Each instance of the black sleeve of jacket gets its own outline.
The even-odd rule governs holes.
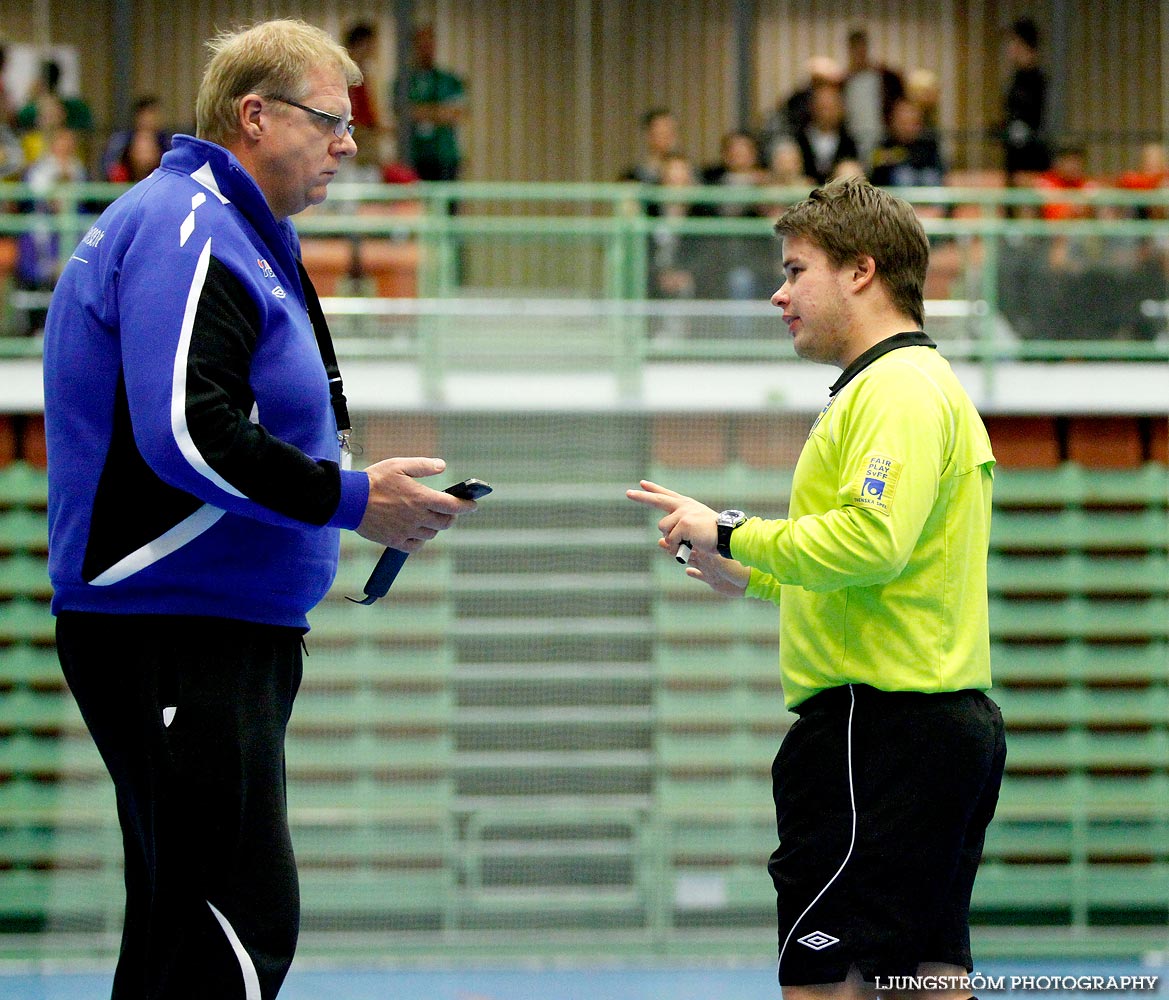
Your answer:
[[[251,362],[259,334],[259,313],[242,282],[212,256],[196,312],[189,349],[186,377],[186,420],[192,441],[212,469],[246,497],[282,515],[314,525],[325,525],[335,513],[341,496],[340,467],[333,461],[316,461],[249,420],[255,401],[249,382]]]

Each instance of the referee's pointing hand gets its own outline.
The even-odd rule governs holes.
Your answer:
[[[715,550],[717,539],[717,515],[712,509],[695,500],[643,479],[640,490],[627,490],[627,498],[665,512],[658,525],[663,535],[658,545],[671,556],[675,556],[684,538],[691,546],[692,551],[685,572],[692,579],[705,583],[718,593],[728,597],[742,597],[750,578],[750,570],[737,561],[723,558]]]
[[[717,540],[717,512],[696,500],[649,481],[641,480],[641,490],[627,490],[627,497],[633,501],[653,507],[665,513],[658,525],[670,552],[675,552],[684,538],[696,551],[714,554]]]

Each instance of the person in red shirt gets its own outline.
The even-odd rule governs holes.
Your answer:
[[[1084,148],[1067,144],[1057,151],[1050,169],[1039,174],[1034,181],[1037,189],[1046,191],[1069,190],[1087,191],[1097,189],[1097,185],[1088,178],[1086,171],[1086,158]],[[1090,218],[1094,214],[1091,206],[1080,203],[1062,203],[1051,200],[1044,203],[1040,209],[1041,217],[1048,220]]]
[[[1139,169],[1125,171],[1119,175],[1115,183],[1118,188],[1137,191],[1151,191],[1163,187],[1169,187],[1169,163],[1164,146],[1154,142],[1142,146]],[[1136,213],[1139,218],[1165,219],[1169,214],[1163,206],[1140,207]]]
[[[1165,148],[1156,142],[1144,145],[1141,150],[1140,165],[1138,169],[1123,172],[1117,179],[1117,186],[1125,189],[1144,190],[1152,190],[1169,184],[1169,161],[1167,161]]]
[[[363,74],[362,82],[350,88],[348,92],[352,110],[352,124],[364,133],[364,141],[358,145],[359,151],[356,162],[367,165],[380,163],[382,159],[381,149],[382,127],[381,118],[376,103],[376,83],[371,83],[371,65],[375,57],[377,41],[376,27],[365,21],[353,25],[345,34],[344,46]]]

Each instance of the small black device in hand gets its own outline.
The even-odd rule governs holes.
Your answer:
[[[478,479],[469,478],[444,490],[443,491],[460,499],[476,500],[492,492],[494,487]]]
[[[381,555],[364,588],[365,599],[346,598],[354,603],[369,605],[386,595],[408,556],[408,552],[387,547]],[[492,492],[493,488],[489,484],[474,478],[470,478],[448,488],[443,491],[460,499],[476,500]]]

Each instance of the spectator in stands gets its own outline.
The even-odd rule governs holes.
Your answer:
[[[803,158],[798,143],[789,136],[782,136],[771,148],[767,162],[768,170],[763,182],[769,185],[785,187],[814,187],[814,182],[803,171]]]
[[[761,276],[770,274],[770,259],[774,241],[767,237],[733,235],[717,237],[718,255],[721,265],[721,275],[717,276],[709,298],[753,299],[761,294]],[[704,185],[744,189],[758,189],[766,178],[760,163],[758,146],[753,133],[736,129],[724,135],[720,143],[721,157],[719,162],[706,168],[701,175]],[[699,207],[700,213],[727,218],[758,218],[761,214],[758,201],[722,200]]]
[[[1012,71],[1005,99],[1005,122],[1002,135],[1006,173],[1009,185],[1025,185],[1031,175],[1046,171],[1050,165],[1050,152],[1046,136],[1047,94],[1047,76],[1040,65],[1038,28],[1032,19],[1024,17],[1013,22],[1007,42],[1007,52]]]
[[[661,199],[654,207],[655,223],[649,235],[648,252],[648,297],[657,300],[686,300],[724,294],[721,283],[725,264],[722,243],[707,236],[683,232],[675,224],[700,213],[700,208],[687,201]],[[665,157],[661,165],[661,188],[692,188],[699,184],[692,162],[680,152]],[[690,334],[692,317],[671,313],[651,316],[650,329],[654,336],[685,337]]]
[[[1139,164],[1136,169],[1123,172],[1117,177],[1116,186],[1122,189],[1134,191],[1152,191],[1169,186],[1169,164],[1164,145],[1155,142],[1142,145]],[[1164,206],[1140,207],[1135,214],[1140,218],[1149,218],[1164,219],[1169,214]]]
[[[157,133],[150,131],[138,131],[133,134],[118,161],[110,167],[105,179],[117,183],[135,183],[150,175],[161,163],[162,157],[166,151]]]
[[[761,184],[764,179],[756,139],[750,132],[735,130],[724,135],[720,142],[720,161],[704,169],[701,180],[703,184],[753,188]],[[715,209],[718,215],[737,216],[755,214],[755,206],[739,203],[719,203]]]
[[[1050,168],[1034,177],[1034,187],[1043,192],[1078,191],[1084,192],[1097,189],[1099,185],[1089,179],[1086,169],[1086,150],[1078,144],[1065,144],[1058,148]],[[1040,217],[1047,220],[1057,220],[1090,218],[1094,215],[1093,206],[1080,202],[1061,202],[1051,198],[1040,206]]]
[[[643,152],[640,160],[626,169],[620,176],[621,180],[657,185],[662,183],[663,165],[670,158],[678,154],[679,146],[679,133],[677,120],[673,113],[665,108],[655,108],[646,112],[642,118]]]
[[[153,158],[156,150],[158,161],[170,146],[172,133],[164,127],[161,101],[156,95],[147,95],[136,100],[133,106],[131,127],[113,132],[101,158],[101,169],[103,178],[113,181],[138,180],[145,176],[157,165],[157,161],[142,173],[143,165]],[[127,150],[134,144],[137,149],[127,159]]]
[[[873,184],[884,187],[934,187],[945,183],[945,168],[936,139],[926,134],[922,109],[919,105],[905,98],[900,98],[895,101],[889,117],[889,134],[873,152],[870,179]]]
[[[0,42],[0,123],[12,130],[16,128],[16,108],[8,89],[6,74],[8,51],[8,46]]]
[[[804,173],[818,184],[825,183],[838,163],[843,160],[859,160],[859,152],[855,141],[845,123],[845,106],[840,86],[824,83],[816,86],[811,95],[810,118],[807,124],[795,137],[802,153]]]
[[[1117,186],[1128,190],[1152,190],[1169,185],[1169,159],[1167,159],[1165,147],[1161,143],[1153,142],[1142,145],[1139,166],[1134,170],[1124,172],[1118,177]]]
[[[360,21],[349,28],[344,37],[344,46],[362,73],[362,80],[350,88],[349,95],[352,108],[352,119],[354,127],[361,130],[355,162],[362,166],[381,164],[384,159],[382,146],[384,137],[381,113],[377,105],[377,84],[371,73],[376,54],[377,40],[377,28],[369,21]]]
[[[17,179],[25,166],[25,159],[21,142],[6,122],[0,122],[0,180],[10,180]]]
[[[940,126],[940,91],[937,74],[931,70],[924,68],[911,70],[906,78],[905,89],[905,96],[921,109],[925,134],[932,135],[937,139]]]
[[[1156,334],[1157,326],[1142,314],[1142,301],[1163,299],[1165,282],[1164,255],[1154,238],[1060,233],[1049,240],[1047,297],[1043,300],[1055,314],[1048,325],[1066,339],[1148,339]],[[1057,148],[1051,168],[1036,178],[1036,187],[1047,192],[1071,191],[1088,192],[1101,189],[1101,184],[1087,175],[1085,149],[1073,144]],[[1123,209],[1053,200],[1043,203],[1040,214],[1047,220],[1086,219],[1100,217],[1123,217]],[[1154,144],[1143,152],[1141,170],[1120,176],[1126,186],[1166,184],[1164,155],[1159,145]],[[1109,288],[1108,302],[1103,304],[1098,296],[1083,296],[1082,287]]]
[[[816,185],[803,171],[803,157],[798,145],[792,138],[784,136],[779,138],[772,146],[762,183],[768,187],[790,188],[799,189],[802,194]],[[767,218],[778,216],[787,207],[787,203],[774,203],[761,206],[760,213]]]
[[[1164,328],[1164,318],[1154,314],[1148,315],[1143,303],[1164,301],[1166,278],[1169,274],[1169,257],[1158,236],[1140,236],[1123,243],[1117,256],[1125,261],[1127,274],[1121,285],[1121,292],[1134,306],[1125,312],[1130,322],[1129,335],[1136,339],[1151,340]],[[1169,187],[1169,163],[1164,146],[1159,143],[1148,143],[1142,146],[1138,168],[1121,173],[1115,183],[1123,190],[1150,192]],[[1163,220],[1169,217],[1169,212],[1164,205],[1137,206],[1131,214],[1138,218]]]
[[[306,615],[328,590],[337,568],[340,528],[352,529],[378,544],[412,552],[475,506],[416,481],[443,471],[444,462],[428,458],[394,459],[351,471],[342,460],[349,424],[333,348],[315,292],[300,260],[291,216],[323,200],[340,163],[354,154],[347,89],[361,74],[340,43],[302,21],[277,20],[216,38],[197,98],[198,137],[178,136],[155,177],[115,200],[79,242],[56,287],[46,328],[44,357],[50,520],[49,561],[59,656],[66,679],[114,781],[125,849],[126,910],[113,1000],[275,997],[291,964],[299,928],[299,895],[285,800],[284,735],[301,674]]]
[[[30,124],[20,126],[19,137],[23,158],[26,164],[34,163],[43,157],[48,151],[52,135],[59,130],[67,127],[67,110],[63,101],[58,97],[47,92],[41,92],[34,98],[32,115],[23,115],[23,121]]]
[[[75,95],[64,95],[60,93],[61,67],[55,60],[48,60],[42,63],[39,77],[35,80],[27,102],[17,113],[16,120],[17,128],[21,130],[32,129],[42,124],[41,102],[44,97],[53,98],[60,102],[64,110],[64,125],[77,134],[79,140],[93,131],[93,116],[89,106],[83,98]]]
[[[459,141],[459,129],[466,117],[466,87],[461,77],[436,65],[436,39],[433,25],[426,24],[418,27],[413,34],[413,64],[395,85],[395,94],[403,94],[406,102],[404,113],[407,123],[404,151],[412,167],[423,181],[453,181],[458,180],[462,158]]]
[[[828,179],[827,184],[852,178],[866,178],[866,171],[863,165],[858,159],[852,158],[839,160],[833,167]]]
[[[1115,246],[1102,235],[1056,231],[1046,238],[1046,270],[1029,265],[1042,274],[1042,280],[1032,287],[1029,304],[1034,317],[1035,335],[1060,340],[1101,339],[1111,335],[1122,311],[1117,284],[1120,269]],[[1085,193],[1098,189],[1100,185],[1087,175],[1085,149],[1077,144],[1069,143],[1058,146],[1049,169],[1034,177],[1034,186],[1048,196],[1038,209],[1041,219],[1057,222],[1095,218],[1097,214],[1096,206],[1081,200],[1063,200],[1058,196],[1065,191]],[[1112,296],[1084,295],[1084,288],[1110,288]]]
[[[88,179],[86,168],[79,157],[78,137],[72,129],[62,127],[54,130],[50,136],[46,153],[35,162],[30,165],[25,175],[25,182],[38,194],[49,194],[56,185],[68,183],[80,183]]]
[[[649,251],[649,294],[651,298],[682,299],[693,298],[695,294],[695,259],[701,238],[679,232],[674,228],[663,223],[668,220],[684,219],[694,215],[692,205],[685,201],[660,200],[653,214],[664,222],[651,231]],[[660,186],[670,188],[692,188],[699,183],[688,157],[678,153],[666,155],[660,165]]]
[[[822,85],[840,86],[844,79],[844,73],[837,60],[821,55],[812,57],[807,63],[808,81],[775,107],[764,123],[760,133],[759,144],[765,158],[769,158],[772,146],[781,136],[796,137],[806,128],[811,117],[812,96],[816,88]]]
[[[847,42],[848,58],[846,76],[843,85],[845,116],[849,130],[857,144],[858,158],[862,163],[869,163],[874,149],[886,136],[886,126],[895,104],[904,94],[904,83],[899,72],[873,61],[870,52],[868,32],[863,29],[855,29],[849,32]]]
[[[48,138],[46,152],[29,166],[23,178],[36,195],[35,200],[25,206],[30,214],[29,227],[19,235],[15,278],[18,289],[34,293],[48,293],[55,287],[63,262],[60,251],[60,232],[55,220],[62,206],[53,196],[54,189],[61,184],[80,183],[88,179],[86,168],[79,157],[77,136],[71,129],[61,127],[54,130]],[[24,332],[35,335],[44,327],[48,301],[34,303],[25,311]]]
[[[788,188],[799,191],[800,197],[789,201],[773,202],[761,205],[760,214],[769,219],[777,218],[794,202],[802,199],[816,184],[803,173],[803,158],[798,144],[792,138],[784,136],[779,138],[772,146],[770,159],[764,179],[765,186]],[[766,286],[776,287],[783,282],[782,257],[778,241],[773,241],[768,257],[769,264],[763,279]]]

